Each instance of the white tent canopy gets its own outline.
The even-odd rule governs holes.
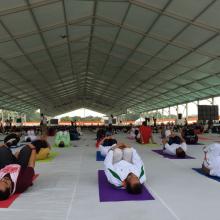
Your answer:
[[[122,114],[128,108],[136,112],[148,111],[215,96],[220,95],[220,41],[219,32],[220,22],[219,17],[220,1],[140,0],[24,0],[12,1],[2,0],[0,6],[0,83],[1,90],[0,103],[1,108],[23,112],[33,109],[44,109],[44,113],[53,116],[83,107],[107,114]]]
[[[136,125],[141,125],[144,120],[145,122],[145,119],[141,117],[142,118],[137,119],[134,123]]]

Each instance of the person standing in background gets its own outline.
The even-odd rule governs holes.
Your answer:
[[[47,133],[47,120],[46,115],[45,117],[43,113],[41,113],[40,123],[41,129],[41,133],[42,137],[44,137],[46,141]]]

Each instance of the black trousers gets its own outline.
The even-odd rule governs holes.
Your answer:
[[[23,147],[20,151],[18,158],[15,157],[12,152],[9,148],[4,146],[5,147],[0,147],[0,169],[1,169],[10,164],[17,164],[21,165],[22,168],[26,168],[28,165],[32,150],[27,146]]]

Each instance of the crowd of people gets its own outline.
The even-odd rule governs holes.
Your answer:
[[[32,185],[34,174],[35,161],[39,159],[43,159],[48,157],[52,148],[47,141],[46,135],[43,131],[40,136],[36,134],[34,129],[30,129],[25,133],[23,145],[19,144],[21,141],[21,133],[11,133],[4,138],[4,144],[0,145],[0,200],[4,200],[16,193],[24,192],[28,187]],[[103,164],[106,177],[110,184],[115,188],[126,189],[128,193],[135,194],[141,194],[145,180],[146,182],[146,176],[144,164],[136,149],[132,146],[116,139],[115,135],[118,131],[110,124],[109,126],[99,127],[96,134],[98,150],[105,159]],[[164,154],[172,155],[178,158],[182,158],[186,157],[188,145],[195,143],[191,140],[199,140],[194,127],[187,125],[178,128],[178,132],[172,124],[157,126],[161,140],[161,148]],[[204,159],[201,168],[204,174],[220,177],[220,143],[214,143],[204,147]],[[155,144],[153,129],[145,120],[140,127],[131,125],[127,131],[130,142],[133,140],[138,144]],[[77,127],[73,122],[68,130],[64,127],[56,132],[55,138],[55,146],[62,148],[69,146],[71,140],[77,140],[80,138],[80,133]],[[19,147],[19,150],[12,154],[12,149]],[[73,138],[71,139],[71,132]]]

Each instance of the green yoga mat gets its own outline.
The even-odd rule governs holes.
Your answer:
[[[51,146],[54,148],[65,149],[63,148],[67,149],[65,148],[70,148],[70,145],[68,145],[64,147],[61,148],[54,144],[54,145]]]
[[[49,157],[43,160],[38,160],[35,162],[50,162],[51,161],[59,155],[59,152],[50,152]]]

